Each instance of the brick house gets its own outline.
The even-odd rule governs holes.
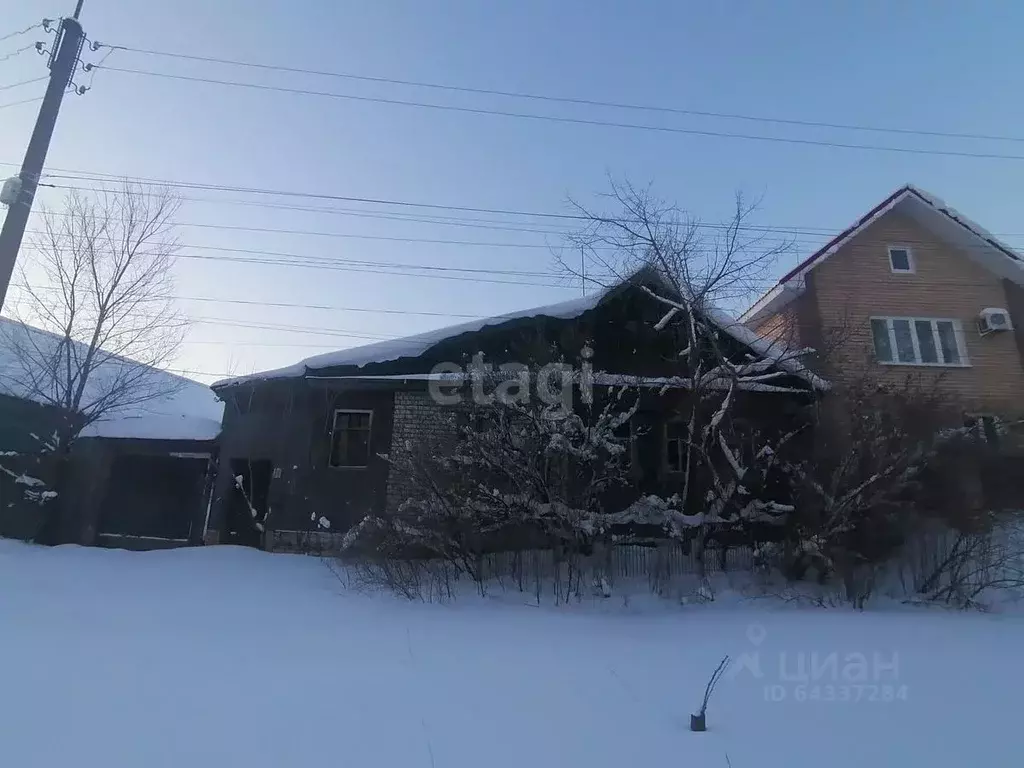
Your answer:
[[[337,546],[337,536],[366,516],[394,509],[409,493],[384,457],[410,442],[435,445],[452,436],[451,415],[428,391],[439,364],[462,364],[477,353],[493,364],[512,362],[534,364],[547,358],[578,362],[584,347],[592,349],[596,399],[603,389],[639,379],[647,381],[634,422],[642,433],[634,447],[632,496],[607,503],[629,505],[640,492],[671,495],[681,482],[678,424],[672,415],[678,403],[662,377],[679,376],[680,337],[671,329],[654,330],[665,307],[640,288],[657,277],[645,270],[618,284],[579,299],[466,323],[414,336],[316,356],[289,367],[215,383],[212,388],[225,403],[220,459],[207,543],[237,543],[277,550],[322,550]],[[788,419],[800,418],[805,406],[826,384],[792,358],[773,358],[779,378],[748,393],[751,413],[784,426]],[[717,315],[711,319],[721,328],[737,361],[772,354],[772,348],[735,319]],[[331,521],[331,532],[317,530],[320,515]],[[266,522],[253,527],[253,511]]]
[[[831,350],[822,365],[829,378],[839,383],[863,372],[866,366],[883,381],[905,380],[908,374],[918,374],[958,401],[967,416],[1024,418],[1024,263],[1021,256],[988,232],[928,193],[909,185],[900,188],[787,274],[740,317],[742,321],[761,335],[805,347]]]

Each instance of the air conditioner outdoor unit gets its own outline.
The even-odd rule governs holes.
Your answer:
[[[986,308],[981,311],[979,315],[979,329],[982,335],[998,331],[1007,331],[1012,330],[1012,327],[1009,315],[1006,309],[998,308]]]

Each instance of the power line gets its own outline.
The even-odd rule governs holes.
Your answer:
[[[361,234],[354,232],[329,232],[306,229],[276,229],[272,227],[244,226],[237,226],[226,224],[204,224],[178,222],[179,226],[207,229],[222,229],[234,231],[267,232],[278,234],[306,234],[320,238],[334,238],[382,241],[393,243],[421,243],[431,245],[460,246],[474,246],[480,248],[541,248],[550,250],[550,246],[539,243],[503,243],[457,240],[442,240],[427,238],[403,238],[388,236],[381,234]]]
[[[489,115],[531,120],[688,135],[781,143],[795,145],[922,155],[1024,161],[1024,155],[932,149],[871,144],[860,144],[803,138],[772,136],[620,122],[469,107],[313,90],[175,74],[108,66],[103,66],[108,71],[185,81],[294,94],[449,111],[470,114]]]
[[[373,235],[305,230],[295,230],[200,223],[180,223],[176,225],[188,228],[202,228],[231,231],[243,231],[259,233],[270,233],[290,235],[306,235],[324,237],[378,241],[487,247],[541,249],[551,249],[547,245],[535,243],[531,244],[437,239]]]
[[[476,283],[548,288],[567,290],[573,287],[566,284],[535,282],[519,280],[504,280],[475,276],[430,273],[424,274],[396,270],[392,271],[377,269],[333,265],[329,263],[294,261],[224,256],[222,257],[191,254],[177,254],[176,258],[193,260],[251,264],[292,268],[302,268],[328,271],[402,277],[440,279]],[[561,277],[552,273],[551,277]],[[572,276],[566,276],[566,281]]]
[[[205,256],[194,254],[176,254],[176,258],[258,264],[274,266],[307,268],[312,269],[392,276],[442,279],[493,284],[553,288],[568,288],[569,286],[556,284],[515,280],[501,280],[484,277],[446,274],[437,273],[440,268],[434,268],[433,272],[425,274],[415,273],[399,270],[389,270],[357,267],[333,264],[329,261],[291,261],[268,258],[264,259],[226,256]],[[221,250],[211,246],[202,246],[211,250]]]
[[[449,318],[482,319],[486,316],[460,313],[382,308],[341,306],[337,305],[309,304],[248,299],[238,299],[197,296],[170,295],[166,297],[151,299],[146,301],[162,301],[166,299],[207,303],[283,308],[294,308],[318,310],[400,315],[405,316],[411,315]],[[33,290],[60,291],[58,286],[33,286]]]
[[[47,178],[77,181],[91,181],[101,184],[107,184],[124,180],[143,186],[151,186],[178,189],[190,189],[274,196],[318,199],[347,202],[498,215],[555,219],[582,222],[592,222],[592,218],[582,214],[564,214],[540,211],[527,211],[512,209],[486,208],[379,198],[373,198],[301,191],[248,187],[162,179],[147,177],[127,177],[123,175],[70,169],[54,168],[45,174]],[[717,228],[728,228],[730,225],[698,223],[698,227]],[[842,230],[829,230],[821,229],[820,235],[837,234]],[[55,184],[40,184],[54,188],[73,188]],[[16,167],[16,163],[0,162],[0,165]],[[628,221],[621,219],[608,219],[609,222]],[[105,189],[101,187],[84,189]]]
[[[16,83],[0,86],[0,91],[8,90],[30,84],[48,80],[48,77],[45,76],[22,81]]]
[[[497,248],[554,249],[550,244],[530,243],[502,243],[421,238],[404,238],[354,232],[336,232],[313,229],[281,229],[273,227],[240,226],[228,224],[213,224],[201,222],[176,221],[174,225],[182,227],[234,231],[264,232],[274,234],[300,234],[304,236],[404,243],[420,243],[430,245],[447,245]],[[806,236],[821,239],[833,236],[843,230],[829,230],[786,228],[782,229],[767,225],[763,227],[750,225],[740,229],[759,232],[765,237],[760,242],[812,246],[819,244],[817,240],[785,236]],[[533,232],[563,237],[571,233],[572,229],[515,229],[514,231]],[[395,220],[440,224],[445,222],[422,218],[399,218]],[[929,243],[903,239],[903,244],[930,247]],[[1012,232],[998,237],[1011,238],[1023,238],[1024,233]],[[696,224],[715,229],[728,227],[728,224]],[[610,245],[592,249],[598,251],[615,251]],[[66,216],[70,214],[50,211],[45,216]],[[456,226],[464,225],[457,222],[448,222]],[[971,247],[983,249],[983,246]]]
[[[244,305],[252,305],[262,307],[295,308],[318,310],[400,315],[409,315],[472,319],[480,319],[484,316],[458,313],[388,309],[384,308],[368,308],[341,306],[262,301],[256,300],[222,299],[211,297],[181,296],[170,297],[182,301],[190,301],[221,304]]]
[[[523,243],[455,240],[411,237],[372,235],[357,233],[331,232],[319,230],[287,229],[180,221],[175,221],[175,227],[192,228],[288,235],[302,235],[346,239],[431,244],[485,247],[551,250],[552,246],[538,243]],[[541,234],[564,235],[566,231],[514,230]],[[47,216],[65,217],[70,214],[59,212],[47,212]],[[427,219],[414,219],[413,222],[438,223]],[[407,219],[397,219],[403,222]]]
[[[182,196],[181,201],[245,206],[395,221],[475,228],[490,230],[557,235],[563,235],[573,232],[572,228],[550,229],[511,226],[512,222],[499,219],[485,219],[466,217],[419,216],[415,214],[391,211],[380,211],[346,208],[331,208],[289,205],[251,200],[231,200]],[[498,215],[530,216],[590,221],[589,217],[545,212],[502,211],[497,208],[483,211]],[[50,188],[80,191],[104,191],[106,187],[79,186],[47,183],[42,185]],[[399,206],[424,206],[428,204],[404,201],[381,200],[368,202]],[[322,197],[314,193],[277,192],[269,190],[259,190],[259,193],[317,197]],[[694,224],[697,228],[716,229],[728,229],[731,225],[699,222]],[[160,181],[129,178],[128,180],[154,186],[162,185]],[[462,208],[455,206],[433,206],[444,209],[477,211],[482,209]],[[102,184],[109,183],[106,179],[91,179],[82,175],[81,180],[92,180]],[[168,185],[187,188],[189,185],[167,181]],[[52,178],[77,178],[56,174],[46,174]],[[748,226],[739,228],[760,231],[764,228]],[[821,230],[821,234],[828,234],[830,230]],[[109,174],[109,178],[124,178]],[[1,161],[0,165],[14,165]]]
[[[331,200],[335,201],[465,212],[470,213],[551,219],[590,223],[595,219],[586,215],[512,209],[486,208],[380,198],[373,198],[291,190],[282,190],[130,176],[72,169],[55,168],[45,174],[47,178],[94,182],[103,185],[125,180],[143,186],[288,197]],[[397,212],[361,211],[284,205],[254,201],[234,201],[203,198],[183,198],[199,202],[234,204],[322,213],[438,223],[462,224],[457,216],[446,222],[415,218],[399,218],[413,215]],[[807,235],[817,237],[836,236],[848,228],[833,229],[802,225],[765,225],[742,225],[739,230],[773,234]],[[59,189],[72,189],[86,191],[104,190],[110,187],[85,187],[46,183],[39,185]],[[730,224],[695,222],[694,227],[720,230],[733,229]],[[534,230],[541,234],[563,234],[573,230]],[[1024,233],[990,233],[998,237],[1024,237]],[[610,217],[603,220],[609,223],[630,223],[632,220]],[[16,167],[15,163],[0,161],[0,165]],[[488,220],[468,219],[474,222]]]
[[[378,212],[355,209],[341,209],[304,206],[296,206],[241,200],[222,200],[211,198],[182,197],[182,201],[250,206],[392,221],[529,233],[559,236],[565,236],[573,233],[573,229],[550,229],[508,226],[500,226],[502,220],[452,217],[424,217],[398,212]],[[740,226],[738,230],[758,233],[764,236],[763,242],[775,242],[797,246],[818,247],[822,240],[846,231],[808,226],[766,224],[762,226],[750,225]],[[271,228],[269,232],[292,234],[330,236],[335,233],[306,230],[280,230]],[[699,222],[692,225],[700,229],[704,228],[716,230],[729,229],[731,225]],[[102,187],[80,187],[50,184],[52,188],[86,191],[102,190]],[[228,227],[220,225],[177,222],[182,227],[192,226],[215,229]],[[996,237],[1007,238],[1024,237],[1024,233],[993,233]],[[509,247],[543,248],[552,246],[535,244],[510,244]],[[927,245],[921,241],[903,241],[908,244]],[[983,250],[984,246],[961,246]],[[495,222],[499,226],[492,226],[482,222]],[[421,242],[416,238],[408,238],[409,242]],[[51,211],[50,215],[67,215]]]
[[[278,263],[282,265],[307,266],[315,268],[336,269],[340,271],[360,271],[384,275],[429,276],[411,273],[406,270],[417,270],[433,273],[465,273],[475,275],[490,275],[520,277],[560,277],[556,274],[551,272],[508,270],[470,267],[466,268],[343,259],[264,250],[190,244],[182,244],[183,248],[245,254],[269,257],[265,259],[253,259],[254,263]],[[192,254],[176,253],[175,258],[234,261],[246,261],[232,257],[199,256]],[[537,285],[545,287],[565,287],[552,284],[534,283],[508,283],[512,284]],[[453,279],[479,280],[477,277],[459,277],[444,275]]]
[[[202,376],[214,378],[223,377],[230,377],[238,375],[246,375],[244,374],[216,373],[198,370],[189,369],[163,368],[161,370],[168,373],[191,376]]]
[[[146,55],[234,66],[262,70],[330,77],[357,81],[398,85],[465,93],[587,106],[659,113],[738,120],[796,126],[960,139],[1024,142],[1024,137],[900,128],[838,123],[688,109],[655,105],[648,105],[484,88],[347,73],[286,66],[122,46],[96,45]]]
[[[516,280],[501,280],[483,277],[442,274],[423,274],[333,265],[329,263],[305,262],[296,261],[292,262],[278,260],[223,256],[225,257],[203,256],[192,254],[177,254],[177,258],[257,264],[284,267],[295,267],[321,270],[392,276],[440,279],[503,285],[567,289],[571,286],[564,285]]]
[[[505,216],[530,217],[591,224],[595,218],[582,214],[566,214],[547,211],[530,211],[515,209],[486,208],[403,200],[339,195],[335,194],[237,186],[144,177],[136,177],[92,171],[55,168],[45,174],[46,178],[93,182],[103,185],[125,180],[142,186],[146,186],[283,197],[317,199],[346,202]],[[290,206],[254,201],[236,201],[190,198],[197,202],[225,203],[348,215],[388,218],[414,215],[391,211],[377,212],[360,212],[298,206]],[[847,230],[816,227],[809,225],[767,225],[741,225],[742,231],[833,237]],[[59,189],[73,189],[87,191],[102,190],[110,187],[78,187],[51,183],[39,185]],[[718,230],[733,229],[730,224],[695,222],[695,227]],[[609,223],[640,223],[633,220],[610,217],[603,219]],[[1024,237],[1024,233],[991,233],[998,237]],[[542,234],[563,234],[558,231],[536,230]],[[15,163],[0,161],[0,165],[16,167]],[[452,223],[458,226],[459,219],[453,217]],[[423,223],[434,223],[428,220]]]
[[[224,199],[206,197],[180,196],[181,201],[214,204],[233,205],[311,213],[415,223],[423,223],[447,226],[456,226],[488,230],[560,235],[573,231],[569,229],[549,229],[513,226],[514,222],[501,219],[486,219],[467,217],[419,215],[397,211],[379,211],[351,208],[343,208],[291,205],[254,200]],[[46,184],[49,188],[79,191],[102,191],[105,187],[67,185],[63,184]],[[713,227],[718,225],[701,224],[702,227]],[[0,165],[12,165],[7,162]]]
[[[127,177],[129,181],[144,186],[152,186],[273,196],[305,198],[344,202],[410,207],[422,209],[459,211],[474,213],[588,221],[588,217],[581,214],[560,214],[549,212],[526,211],[440,204],[353,196],[251,187],[158,179],[150,177]],[[91,181],[101,183],[124,180],[126,176],[92,171],[79,171],[68,169],[53,168],[44,175],[52,179],[65,179],[73,181]],[[16,164],[5,162],[1,164],[11,166]]]
[[[485,219],[466,217],[419,216],[411,213],[366,210],[349,208],[331,208],[277,204],[252,200],[230,200],[181,196],[182,202],[192,202],[235,205],[313,213],[404,222],[475,228],[498,231],[505,231],[562,236],[574,232],[572,228],[554,229],[511,226],[511,222],[500,219]],[[811,228],[805,231],[789,227],[773,228],[772,232],[821,235],[836,234],[834,230]],[[103,191],[105,187],[78,186],[61,184],[42,184],[50,188],[80,191]],[[731,229],[732,225],[703,222],[697,222],[692,225],[700,229]],[[330,234],[319,232],[282,230],[272,229],[273,232],[287,232],[295,234]],[[558,216],[557,214],[543,213],[531,214],[522,212],[508,211],[510,215]],[[765,231],[765,227],[752,226],[740,226],[741,230]],[[590,220],[586,217],[566,215],[567,219]],[[392,205],[405,205],[405,201],[387,201]],[[193,225],[216,227],[222,225]],[[181,226],[191,226],[184,222]],[[12,165],[7,162],[0,165]]]
[[[396,337],[352,331],[325,329],[307,326],[270,323],[257,323],[245,322],[228,318],[206,317],[200,317],[189,318],[190,323],[233,327],[250,328],[260,330],[270,330],[282,332],[301,333],[305,335],[317,335],[334,338],[353,338],[374,341],[391,340]]]
[[[46,24],[47,20],[43,20],[42,22],[38,22],[23,29],[19,30],[0,36],[0,42],[28,33],[37,28],[43,27]]]
[[[179,227],[291,235],[299,235],[377,241],[486,247],[499,247],[525,249],[546,249],[552,252],[555,247],[549,244],[529,243],[508,243],[371,235],[313,230],[266,228],[191,222],[174,222]],[[185,247],[317,260],[329,263],[349,263],[364,266],[487,272],[535,277],[548,276],[550,272],[505,271],[501,272],[490,269],[474,269],[450,268],[411,264],[342,259],[281,252],[198,245],[182,245]],[[749,231],[760,233],[759,243],[766,247],[772,244],[814,247],[820,245],[820,240],[835,235],[838,231],[821,230],[779,229],[767,225],[763,227],[748,226]],[[924,250],[940,248],[929,242],[903,238],[900,242]],[[566,235],[572,231],[540,231],[545,234]],[[985,250],[985,245],[960,246],[966,249]],[[616,251],[611,245],[594,249],[601,251]],[[1024,237],[1023,233],[1009,233],[1001,237]],[[48,216],[68,216],[61,212],[48,212]],[[727,227],[727,225],[707,224],[711,228]],[[422,220],[428,223],[435,223],[429,220]],[[809,237],[795,237],[802,234]]]
[[[34,44],[29,44],[31,45],[24,46],[0,57],[0,63],[7,61],[25,52],[36,48],[37,46]]]
[[[36,98],[25,99],[13,102],[6,103],[4,104],[0,104],[0,109],[31,103],[35,103],[43,101],[43,97],[34,97]]]
[[[186,338],[181,344],[212,346],[216,345],[246,347],[270,348],[306,349],[337,350],[337,345],[331,342],[315,343],[293,342],[273,342],[206,339],[195,340]]]

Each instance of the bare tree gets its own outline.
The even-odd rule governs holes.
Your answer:
[[[168,190],[149,190],[126,182],[119,187],[87,196],[74,191],[67,196],[62,210],[41,212],[42,230],[24,251],[19,287],[21,293],[11,312],[17,322],[3,324],[1,342],[6,352],[4,370],[0,371],[0,393],[35,401],[59,416],[53,435],[39,437],[39,453],[53,455],[56,476],[74,440],[91,424],[175,393],[184,383],[159,371],[176,356],[186,330],[185,320],[174,307],[172,269],[177,248],[173,220],[181,202]],[[41,502],[56,497],[56,491],[40,489],[48,484],[23,472],[0,468]]]
[[[789,466],[794,482],[797,513],[793,517],[781,564],[790,577],[800,578],[811,565],[822,575],[836,574],[840,578],[848,601],[860,608],[871,594],[878,566],[906,544],[929,519],[954,528],[975,528],[987,514],[979,509],[975,515],[970,502],[959,493],[967,465],[976,462],[979,444],[960,428],[953,428],[963,410],[930,379],[910,376],[896,383],[883,383],[867,372],[836,385],[831,408],[822,409],[814,431],[813,455]]]
[[[677,206],[654,196],[650,189],[610,180],[611,191],[605,196],[614,209],[608,213],[595,211],[575,201],[570,202],[584,222],[582,228],[568,236],[574,252],[583,252],[586,262],[600,265],[617,279],[643,266],[654,266],[697,310],[744,300],[763,289],[779,257],[792,251],[792,241],[750,223],[759,204],[747,202],[742,194],[736,194],[731,215],[723,222],[702,222]],[[580,277],[579,268],[565,260],[561,265],[565,272]]]
[[[372,554],[395,562],[416,555],[439,559],[478,582],[482,582],[481,559],[486,552],[508,546],[551,548],[568,569],[567,593],[579,587],[579,556],[591,552],[595,544],[612,540],[604,503],[607,491],[628,483],[629,421],[636,411],[639,397],[627,387],[601,394],[596,404],[584,401],[568,412],[533,397],[495,397],[492,402],[466,402],[446,414],[447,443],[411,445],[388,456],[392,472],[409,486],[408,496],[395,511],[365,518],[346,535],[344,549],[364,556]],[[524,370],[520,376],[535,375]]]
[[[680,341],[675,361],[679,379],[689,391],[678,412],[686,427],[686,447],[680,492],[670,505],[671,519],[688,523],[698,562],[703,562],[704,547],[713,527],[746,523],[770,517],[780,521],[793,506],[757,498],[753,492],[779,464],[779,454],[803,428],[796,423],[778,433],[748,428],[739,417],[749,392],[804,397],[809,387],[824,389],[828,386],[800,361],[813,350],[790,347],[788,336],[766,341],[718,307],[719,303],[740,301],[761,287],[778,257],[790,250],[791,244],[749,224],[755,208],[737,195],[731,218],[720,224],[703,224],[676,207],[654,197],[649,190],[614,182],[609,196],[616,209],[612,214],[600,214],[575,205],[586,223],[569,241],[588,260],[602,265],[618,279],[643,267],[655,271],[662,287],[642,288],[665,310],[655,329],[673,333]],[[657,514],[665,515],[664,505],[655,505]],[[565,270],[574,273],[569,263],[562,263]]]
[[[1002,600],[1017,601],[1024,599],[1024,510],[985,510],[982,523],[969,529],[943,528],[928,530],[922,533],[904,555],[900,564],[900,576],[905,590],[916,594],[917,599],[942,602],[964,608],[987,608],[989,602]]]
[[[176,356],[187,327],[174,305],[172,269],[177,248],[173,220],[181,202],[167,190],[151,191],[125,182],[120,188],[86,196],[74,191],[66,198],[63,211],[43,211],[43,231],[32,241],[19,285],[23,294],[15,309],[22,326],[8,329],[6,341],[15,362],[0,380],[0,384],[13,393],[56,408],[68,416],[58,441],[65,446],[86,427],[107,415],[173,393],[176,383],[158,371]]]

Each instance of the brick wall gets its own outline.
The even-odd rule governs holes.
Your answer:
[[[966,252],[943,241],[909,217],[895,211],[887,214],[813,269],[817,309],[824,332],[845,326],[846,343],[836,353],[829,374],[840,381],[844,373],[853,376],[870,365],[881,379],[896,382],[914,373],[936,381],[936,385],[961,401],[968,408],[1014,415],[1024,413],[1024,364],[1013,333],[996,333],[981,337],[977,330],[977,316],[985,307],[1014,307],[1003,280],[974,261]],[[960,320],[963,328],[969,367],[937,367],[877,364],[874,360],[870,323],[871,316],[947,318]],[[916,271],[910,274],[892,273],[887,249],[889,245],[910,247]],[[786,309],[799,312],[803,296]],[[771,318],[762,322],[761,328],[784,322]],[[1015,326],[1024,323],[1024,316],[1012,316]]]
[[[752,328],[762,337],[771,341],[797,347],[801,344],[799,330],[796,320],[795,302],[785,307],[777,313],[766,318]]]
[[[452,408],[439,405],[427,393],[397,391],[394,396],[393,428],[390,455],[394,457],[407,450],[425,446],[434,446],[439,450],[445,450],[445,443],[453,439],[455,434],[454,412]],[[393,511],[408,498],[413,489],[409,480],[392,468],[388,475],[386,498],[386,507],[389,512]]]

